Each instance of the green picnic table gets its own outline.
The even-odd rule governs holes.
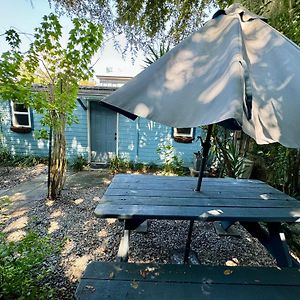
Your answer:
[[[184,176],[165,176],[120,174],[115,176],[102,198],[95,211],[96,216],[100,218],[116,218],[125,222],[125,228],[119,254],[125,260],[128,253],[130,231],[136,228],[147,219],[163,219],[201,221],[221,221],[225,228],[238,221],[270,251],[277,261],[279,266],[287,267],[292,266],[293,262],[287,251],[284,235],[281,229],[281,222],[300,222],[300,201],[293,198],[259,180],[223,178],[204,178],[200,192],[194,191],[197,183],[197,178]],[[259,222],[265,222],[268,228],[268,232],[262,228]],[[186,245],[189,249],[190,239]]]
[[[169,282],[177,282],[178,286],[182,286],[186,274],[189,283],[184,285],[193,296],[185,299],[195,299],[197,288],[202,295],[201,289],[203,276],[209,270],[210,274],[207,278],[213,278],[215,292],[211,295],[210,299],[221,299],[212,295],[220,295],[223,289],[229,289],[234,286],[234,291],[244,290],[243,295],[252,291],[266,295],[271,292],[272,286],[277,288],[280,295],[285,292],[293,296],[294,292],[300,293],[300,281],[299,264],[290,256],[281,226],[281,222],[300,222],[300,202],[293,198],[259,180],[222,178],[204,178],[200,192],[196,192],[197,178],[181,176],[168,177],[164,176],[120,174],[115,176],[94,212],[98,218],[116,218],[124,222],[124,232],[121,241],[118,254],[119,261],[123,261],[122,270],[127,270],[128,274],[138,272],[134,264],[126,264],[128,256],[130,237],[130,231],[135,229],[146,220],[151,219],[178,220],[190,220],[192,225],[194,221],[220,221],[225,230],[237,221],[264,245],[277,261],[277,265],[286,271],[280,273],[274,269],[266,268],[250,269],[246,266],[235,269],[239,275],[231,282],[227,282],[227,276],[220,277],[220,269],[213,268],[208,269],[202,266],[193,266],[199,271],[190,272],[187,265],[168,267],[168,278],[164,279],[164,289],[168,291],[162,299],[174,298],[172,284]],[[98,263],[99,276],[97,280],[94,273],[92,286],[106,282],[106,286],[115,284],[119,287],[118,278],[105,277],[101,271],[101,265],[107,269],[106,263]],[[269,288],[254,284],[245,288],[243,283],[238,280],[239,276],[246,282],[253,282],[253,280],[262,280],[268,273],[270,277]],[[150,290],[161,285],[154,281],[143,279],[144,290]],[[78,299],[90,299],[83,297],[83,286],[86,282],[86,272],[76,293]],[[190,226],[186,245],[185,262],[188,255],[193,227]],[[282,281],[289,273],[294,279],[291,288],[287,288],[287,284]],[[98,299],[124,299],[113,296]],[[86,271],[89,275],[94,266],[88,266]],[[132,286],[127,284],[127,293],[132,292]],[[227,295],[224,299],[230,299],[232,293],[228,290]],[[159,299],[154,297],[140,297],[144,299]],[[131,282],[136,276],[125,279]],[[114,267],[116,263],[110,262],[110,267]],[[139,297],[133,295],[132,299],[140,299]],[[251,299],[243,296],[239,299]],[[279,299],[295,299],[287,297]]]

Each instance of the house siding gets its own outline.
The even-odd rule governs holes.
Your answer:
[[[172,144],[176,155],[183,160],[185,166],[190,166],[193,162],[193,152],[198,152],[200,145],[195,140],[191,143],[186,144],[176,142],[172,137],[172,128],[146,119],[139,118],[134,121],[120,115],[119,120],[119,157],[136,162],[147,163],[161,164],[162,162],[157,151],[160,145],[167,144]],[[195,136],[201,135],[201,130],[197,127]]]
[[[160,145],[167,144],[173,145],[176,155],[184,161],[184,165],[188,166],[192,165],[193,159],[193,152],[199,151],[200,143],[195,140],[188,144],[175,142],[172,136],[172,128],[143,118],[137,118],[134,122],[123,115],[119,115],[118,120],[118,156],[127,160],[144,163],[148,163],[161,164],[162,162],[157,150]],[[48,141],[42,140],[36,140],[34,137],[34,130],[41,129],[40,121],[42,117],[33,111],[32,116],[33,132],[27,133],[17,133],[10,130],[11,122],[10,108],[8,102],[0,102],[0,113],[3,117],[4,123],[1,125],[2,129],[4,146],[9,149],[12,153],[22,155],[48,156]],[[82,155],[88,158],[88,113],[78,102],[74,114],[78,118],[78,122],[66,127],[67,155],[68,159],[73,160],[77,155]],[[197,127],[195,136],[201,135],[201,130]],[[83,100],[85,106],[87,106],[87,101],[93,99]],[[99,101],[101,97],[94,99]]]
[[[1,129],[3,137],[3,146],[10,150],[13,154],[24,155],[47,156],[48,150],[48,141],[40,140],[36,140],[34,137],[34,130],[38,130],[41,129],[40,120],[41,116],[33,112],[31,115],[32,128],[35,129],[28,133],[18,133],[11,131],[11,121],[10,102],[0,102],[0,114],[2,114],[2,120]]]
[[[3,145],[14,154],[23,155],[31,155],[43,157],[48,156],[48,148],[49,144],[47,140],[36,140],[34,137],[34,130],[40,130],[42,127],[40,123],[41,117],[42,116],[32,111],[32,122],[33,130],[29,133],[18,133],[11,131],[11,116],[9,102],[0,102],[0,112],[3,120],[1,125],[1,129],[3,137]],[[74,111],[74,115],[78,118],[79,124],[76,123],[66,128],[67,154],[68,159],[73,159],[79,154],[87,156],[88,151],[87,138],[87,113],[79,104]]]
[[[68,159],[73,159],[80,155],[85,156],[83,157],[88,158],[88,137],[87,120],[88,114],[87,116],[87,111],[82,108],[77,102],[77,106],[74,112],[75,117],[78,119],[78,123],[75,123],[70,126],[67,126],[66,131],[67,151],[67,155]],[[86,100],[83,104],[86,106]]]

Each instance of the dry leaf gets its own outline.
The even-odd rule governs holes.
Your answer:
[[[224,275],[229,275],[233,273],[233,271],[228,269],[227,268],[224,272]]]
[[[109,275],[109,278],[112,279],[113,279],[115,274],[113,273],[115,272],[111,272]]]
[[[138,282],[134,281],[131,283],[131,287],[135,289],[137,289],[139,285]]]
[[[87,285],[86,284],[85,289],[91,290],[89,291],[95,292],[96,290],[93,286],[89,285]]]
[[[146,270],[140,270],[140,273],[141,277],[145,278],[147,274]]]

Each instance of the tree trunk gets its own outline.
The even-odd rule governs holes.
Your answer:
[[[48,194],[50,199],[57,199],[60,195],[65,183],[65,176],[67,164],[66,155],[66,151],[65,128],[65,122],[63,121],[64,117],[62,115],[60,119],[60,124],[53,129],[53,143],[51,163],[50,170],[50,182]]]

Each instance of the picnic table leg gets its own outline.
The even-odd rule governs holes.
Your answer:
[[[289,250],[287,244],[285,235],[283,231],[280,223],[268,223],[267,226],[269,231],[271,243],[273,251],[273,255],[276,259],[278,266],[287,267],[295,266],[293,260],[293,259],[289,253]]]
[[[262,228],[262,226],[258,223],[240,222],[243,227],[253,236],[257,238],[266,248],[270,253],[276,260],[278,267],[286,267],[299,266],[299,264],[290,256],[286,242],[284,233],[282,231],[280,223],[268,223],[267,225],[268,231]]]
[[[126,228],[126,222],[125,220],[123,235],[121,239],[117,255],[117,261],[122,261],[126,262],[128,261],[129,245],[130,234],[130,230]]]
[[[140,219],[132,220],[134,219],[130,219],[128,220],[124,220],[124,224],[123,235],[121,239],[118,251],[117,257],[117,261],[122,261],[127,262],[128,260],[129,247],[130,233],[133,230],[135,230],[143,223],[148,221],[144,219]]]
[[[142,222],[135,230],[135,232],[142,233],[147,233],[148,231],[148,220],[146,220]]]
[[[185,264],[188,263],[190,251],[190,247],[192,234],[194,222],[194,220],[191,220],[189,226],[188,236],[187,238],[185,250],[184,257],[184,262]]]
[[[240,237],[240,236],[239,232],[235,230],[235,229],[231,227],[231,226],[236,223],[233,221],[217,221],[213,222],[213,225],[217,234],[220,236],[231,236]]]

